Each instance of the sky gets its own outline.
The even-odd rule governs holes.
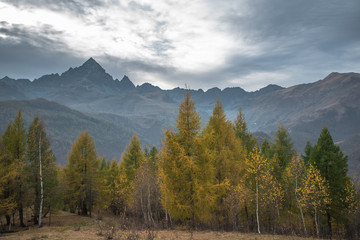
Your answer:
[[[312,82],[325,78],[330,72],[360,72],[360,0],[354,0],[205,0],[33,0],[0,0],[0,77],[25,78],[32,80],[50,73],[62,73],[70,67],[78,67],[92,56],[112,77],[120,79],[126,74],[137,85],[147,82],[165,89],[186,86],[193,89],[240,87],[248,91],[254,91],[270,84],[275,84],[285,87]]]

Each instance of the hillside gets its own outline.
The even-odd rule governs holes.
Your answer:
[[[126,124],[125,120],[119,121],[117,125],[106,120],[76,111],[57,103],[42,99],[36,99],[34,100],[18,100],[0,101],[0,133],[4,132],[8,122],[13,120],[18,110],[22,111],[26,128],[28,127],[36,115],[44,120],[46,125],[46,130],[52,146],[51,146],[57,159],[57,163],[64,165],[67,161],[67,154],[70,150],[73,142],[82,130],[87,130],[94,138],[99,156],[105,156],[109,158],[115,157],[119,159],[123,150],[128,143],[133,133],[131,129],[120,124]]]
[[[163,90],[148,83],[136,87],[126,75],[119,81],[108,74],[94,59],[90,58],[82,65],[68,70],[61,74],[54,74],[46,75],[32,81],[21,79],[17,80],[6,77],[0,80],[0,100],[27,100],[42,98],[53,101],[79,111],[78,113],[98,121],[87,127],[102,129],[94,125],[106,123],[108,130],[110,134],[101,136],[107,132],[103,129],[95,136],[100,152],[109,153],[106,157],[118,156],[127,142],[132,132],[137,131],[143,144],[161,146],[162,130],[174,125],[178,110],[178,106],[187,90],[179,88],[168,90]],[[260,136],[265,134],[272,136],[279,123],[283,122],[288,129],[292,136],[298,151],[302,152],[307,139],[314,145],[324,124],[329,128],[335,142],[339,143],[349,157],[349,166],[353,173],[360,172],[360,159],[356,157],[360,149],[360,145],[352,143],[360,133],[360,74],[356,73],[332,73],[322,80],[307,84],[302,84],[286,88],[275,85],[270,85],[254,92],[248,92],[239,87],[221,89],[213,88],[206,91],[200,90],[189,90],[196,103],[196,107],[200,114],[204,126],[212,110],[216,99],[221,99],[229,120],[234,120],[240,107],[244,113],[250,130]],[[10,116],[2,107],[1,119],[8,120]],[[111,137],[116,135],[115,141],[122,141],[118,146]],[[61,136],[67,139],[74,139],[70,137]],[[54,143],[54,148],[60,146]],[[105,139],[110,140],[106,145]]]

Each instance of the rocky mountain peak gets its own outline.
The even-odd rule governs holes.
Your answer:
[[[124,90],[128,90],[135,89],[135,86],[128,77],[129,76],[124,75],[124,76],[120,82],[120,88]]]
[[[91,56],[80,68],[84,68],[94,70],[100,70],[105,72],[105,71],[101,66],[100,64],[95,61]]]

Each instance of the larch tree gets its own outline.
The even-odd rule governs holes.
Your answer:
[[[113,159],[108,167],[102,168],[100,167],[101,178],[102,184],[102,196],[103,204],[107,210],[109,208],[114,215],[119,215],[125,208],[125,194],[123,193],[123,189],[122,185],[125,179],[120,176],[120,167],[116,160],[117,159]]]
[[[213,112],[209,119],[209,121],[203,132],[203,139],[204,145],[209,152],[210,155],[213,162],[213,167],[215,170],[214,183],[214,187],[216,187],[216,203],[214,207],[215,214],[218,224],[223,224],[228,218],[224,208],[224,199],[229,191],[238,188],[240,181],[244,175],[244,169],[246,154],[245,147],[242,146],[241,139],[235,136],[234,127],[232,123],[226,119],[225,111],[219,99],[213,108]],[[240,195],[232,195],[236,197]]]
[[[205,222],[211,219],[210,209],[214,201],[213,196],[213,169],[211,160],[204,148],[199,137],[200,125],[200,118],[190,97],[190,93],[187,93],[184,100],[179,107],[179,112],[176,124],[177,131],[176,133],[171,129],[165,131],[165,136],[161,152],[161,157],[159,165],[160,175],[161,200],[164,208],[175,219],[185,222],[190,222],[193,229],[196,220]]]
[[[9,232],[11,229],[11,222],[10,215],[15,211],[16,207],[16,203],[14,197],[14,184],[16,176],[17,175],[16,170],[15,163],[11,160],[10,155],[5,151],[5,146],[1,137],[0,142],[0,216],[6,216],[7,225],[9,226]],[[8,130],[6,130],[3,136],[6,136]],[[9,124],[8,128],[12,126]]]
[[[124,152],[122,155],[120,165],[120,174],[124,176],[126,181],[124,186],[123,186],[126,193],[125,199],[126,197],[127,205],[131,206],[132,202],[132,198],[134,189],[134,182],[136,174],[136,171],[141,165],[144,160],[144,153],[143,153],[140,141],[136,134],[134,134]]]
[[[29,164],[31,188],[34,195],[32,198],[33,200],[33,215],[34,223],[42,227],[42,216],[49,212],[55,203],[54,202],[55,191],[58,183],[57,176],[57,169],[55,157],[50,147],[50,143],[47,137],[43,120],[36,117],[33,121],[29,128],[27,139],[27,157]]]
[[[99,166],[99,162],[94,141],[87,131],[82,131],[78,138],[74,142],[71,150],[68,156],[68,162],[65,168],[66,179],[68,187],[66,191],[66,196],[70,205],[73,210],[77,209],[79,214],[84,215],[92,214],[92,208],[95,203],[98,187],[97,171]]]
[[[16,175],[12,191],[14,195],[14,200],[16,203],[16,208],[19,212],[20,226],[25,226],[24,221],[24,217],[23,213],[24,209],[27,205],[27,200],[28,200],[26,196],[27,192],[26,181],[27,176],[26,173],[26,129],[25,129],[21,111],[19,111],[16,116],[13,122],[8,125],[8,128],[4,134],[3,138],[3,142],[6,152],[10,158],[10,161],[14,163],[13,165],[16,170]]]

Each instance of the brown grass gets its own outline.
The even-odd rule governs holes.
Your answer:
[[[84,217],[65,212],[60,212],[52,217],[51,226],[48,226],[47,218],[45,221],[45,226],[41,228],[35,226],[31,226],[27,229],[12,233],[0,234],[0,239],[28,240],[43,239],[65,240],[80,239],[88,240],[97,239],[105,240],[106,239],[160,239],[171,239],[175,240],[186,239],[191,239],[191,232],[184,230],[158,230],[154,231],[136,230],[123,227],[115,222],[117,220],[106,218],[102,221],[97,221],[93,218]],[[300,237],[290,236],[268,235],[248,234],[233,232],[199,231],[195,231],[193,234],[193,239],[200,240],[207,240],[228,239],[239,240],[243,239],[258,240],[280,240],[291,239],[296,240],[305,239]]]

